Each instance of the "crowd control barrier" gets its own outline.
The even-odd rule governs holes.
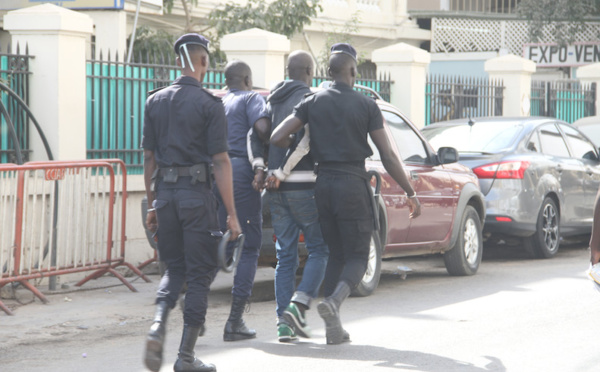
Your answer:
[[[99,160],[32,162],[22,165],[0,164],[0,288],[10,283],[19,283],[47,304],[47,298],[29,281],[42,278],[81,272],[92,272],[75,285],[79,286],[110,272],[132,291],[137,291],[115,268],[124,265],[146,281],[151,282],[139,269],[125,261],[125,233],[127,186],[125,163],[118,159],[101,159]],[[0,309],[12,316],[9,309],[0,300]]]

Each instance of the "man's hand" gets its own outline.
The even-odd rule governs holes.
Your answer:
[[[146,221],[146,225],[147,229],[153,233],[157,231],[158,227],[158,223],[155,210],[151,210],[147,212]],[[157,237],[154,237],[154,240],[157,241]]]
[[[232,218],[229,216],[227,216],[227,227],[231,232],[231,236],[229,240],[234,242],[238,238],[241,233],[242,235],[242,230],[239,222],[237,218],[237,217]]]
[[[416,196],[415,198],[407,198],[407,203],[409,207],[410,214],[409,215],[410,218],[417,218],[421,213],[421,206],[419,201]]]
[[[267,190],[276,190],[279,188],[280,184],[281,181],[275,176],[271,175],[272,176],[267,177],[265,184]]]
[[[265,181],[265,173],[263,169],[257,169],[256,173],[255,174],[254,179],[252,183],[253,189],[260,192],[264,189]]]

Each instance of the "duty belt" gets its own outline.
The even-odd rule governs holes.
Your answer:
[[[192,186],[198,182],[209,182],[210,180],[208,169],[208,165],[204,163],[200,163],[189,167],[178,167],[158,168],[157,176],[162,178],[165,183],[173,183],[177,182],[179,176],[192,176],[191,182]]]

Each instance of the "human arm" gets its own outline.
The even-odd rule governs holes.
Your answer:
[[[231,163],[227,152],[223,152],[212,155],[213,171],[217,187],[221,196],[225,208],[227,212],[227,225],[232,234],[230,240],[235,240],[242,232],[240,224],[238,220],[234,201],[233,190],[233,180]]]
[[[148,206],[152,206],[155,199],[155,193],[152,189],[152,184],[153,182],[152,177],[157,168],[156,159],[155,161],[154,151],[144,150],[144,163],[143,167],[144,173],[144,181],[146,192]],[[153,208],[149,208],[146,217],[146,227],[152,232],[156,232],[158,225],[156,216],[156,212]]]
[[[300,119],[292,114],[291,114],[280,124],[275,129],[272,133],[270,140],[271,144],[281,147],[289,147],[293,144],[293,139],[290,135],[294,134],[301,130],[305,123]]]
[[[591,257],[590,256],[590,260],[592,265],[597,264],[600,260],[600,189],[596,198],[594,207],[592,233],[589,245]]]
[[[410,214],[410,218],[417,218],[421,213],[421,208],[419,200],[415,197],[410,197],[416,194],[406,175],[402,164],[396,153],[394,153],[387,137],[385,130],[382,128],[369,132],[369,134],[381,156],[382,163],[385,169],[407,194],[407,202],[409,206]]]

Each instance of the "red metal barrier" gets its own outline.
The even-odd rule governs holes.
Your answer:
[[[86,271],[93,272],[76,284],[80,286],[109,272],[119,279],[132,291],[137,291],[115,268],[124,265],[146,281],[150,281],[139,269],[125,261],[125,233],[127,189],[125,164],[119,159],[101,159],[103,160],[31,162],[24,165],[0,164],[0,288],[9,283],[19,282],[46,303],[46,298],[29,280]],[[9,309],[0,301],[0,309],[11,316]]]

